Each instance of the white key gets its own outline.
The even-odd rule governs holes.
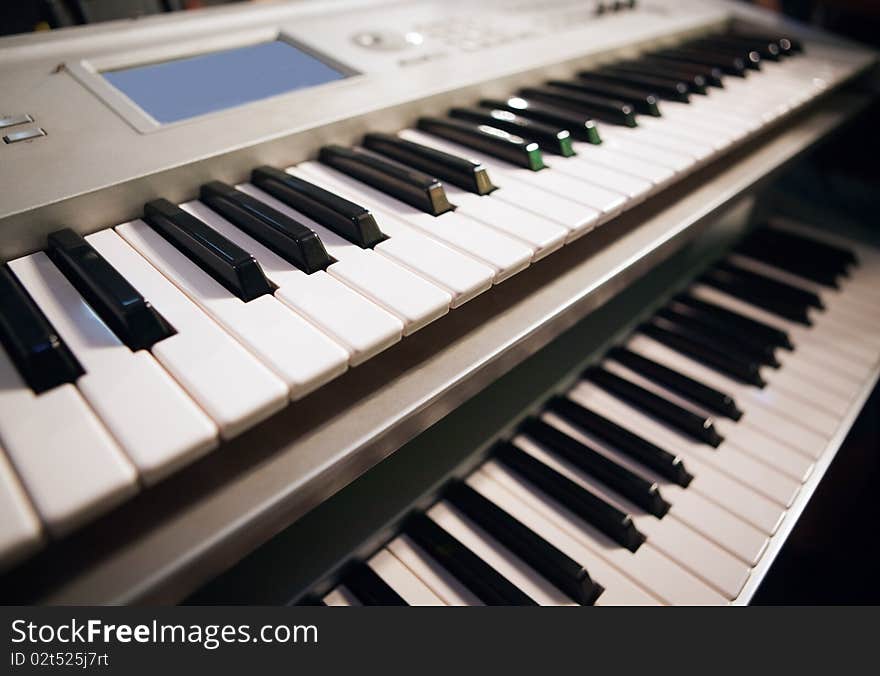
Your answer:
[[[490,461],[482,466],[482,470],[510,491],[613,566],[667,604],[700,605],[726,605],[726,599],[647,543],[642,544],[634,553],[621,547],[567,509],[550,496],[544,493],[496,461]]]
[[[43,252],[11,261],[10,267],[80,362],[86,372],[77,381],[78,388],[137,468],[143,483],[152,484],[214,448],[217,443],[218,428],[155,360],[150,353],[143,351],[133,352],[117,338],[93,311]]]
[[[604,221],[622,211],[627,199],[623,194],[577,179],[551,168],[538,171],[534,171],[498,160],[487,155],[482,155],[479,161],[489,169],[494,184],[504,190],[506,181],[510,178],[593,209],[601,213]],[[475,151],[467,148],[416,130],[405,130],[398,133],[403,138],[465,156]]]
[[[445,188],[448,197],[457,207],[457,211],[471,218],[525,243],[535,250],[533,260],[538,260],[562,247],[568,236],[568,230],[538,215],[494,198],[490,195],[479,196],[447,184]]]
[[[387,549],[423,582],[437,596],[447,605],[458,606],[483,606],[483,602],[466,587],[440,565],[406,535],[399,535],[386,545]]]
[[[602,140],[609,139],[613,142],[622,141],[621,150],[635,156],[635,149],[647,148],[650,156],[656,163],[659,157],[653,154],[661,150],[665,165],[684,171],[687,170],[699,162],[705,161],[715,154],[714,147],[701,143],[676,137],[670,137],[668,133],[646,127],[632,128],[608,125],[602,125],[599,130]],[[669,159],[670,154],[673,158],[680,158],[673,164]]]
[[[521,180],[505,177],[505,187],[497,186],[490,196],[530,212],[546,217],[569,230],[569,242],[592,229],[598,221],[601,215],[599,211],[564,197],[550,193]],[[429,136],[415,130],[402,130],[398,135],[414,142],[483,163],[483,160],[476,157],[471,149],[435,137]]]
[[[53,535],[63,535],[122,501],[137,491],[136,471],[72,384],[64,384],[37,395],[23,381],[5,351],[0,348],[0,441],[42,520]]]
[[[614,129],[608,126],[601,126],[599,131],[603,141],[602,147],[633,158],[642,158],[655,164],[669,168],[678,173],[687,172],[697,165],[697,159],[684,153],[679,153],[663,148],[635,141],[621,129]]]
[[[664,187],[676,178],[676,171],[668,167],[648,161],[642,158],[633,157],[605,145],[594,145],[583,142],[574,142],[573,146],[579,157],[589,162],[601,165],[650,182],[658,188]]]
[[[549,413],[542,416],[544,420],[624,467],[659,485],[663,497],[672,505],[667,515],[678,519],[731,553],[750,566],[755,565],[766,548],[768,541],[764,533],[713,503],[699,492],[699,482],[693,480],[688,488],[684,488],[658,475],[629,456],[613,448],[597,438],[573,426],[555,414]],[[692,472],[690,465],[685,466]]]
[[[659,605],[660,601],[567,533],[493,479],[489,474],[480,469],[468,477],[466,481],[470,486],[492,502],[545,539],[585,568],[592,579],[603,586],[604,590],[598,598],[595,605],[605,606],[620,605]]]
[[[380,210],[392,213],[420,231],[492,267],[496,271],[495,282],[503,281],[528,266],[534,253],[533,248],[470,219],[450,211],[436,217],[414,208],[329,167],[324,167],[311,161],[296,166],[297,170],[310,180],[312,176],[325,179],[332,177],[332,184],[346,190],[356,201],[372,211]]]
[[[577,155],[569,158],[562,158],[554,157],[552,163],[553,168],[604,188],[621,193],[635,202],[641,201],[654,191],[654,186],[650,181],[629,175],[621,171],[606,167],[597,162],[591,160],[590,156]]]
[[[348,350],[352,367],[361,363],[401,340],[404,325],[401,320],[323,271],[307,274],[292,265],[198,201],[194,201],[180,206],[252,254],[260,264],[268,278],[278,286],[275,296],[314,324]]]
[[[29,500],[4,451],[0,447],[0,512],[4,516],[0,522],[0,571],[7,569],[39,548],[43,543],[44,538],[41,524]]]
[[[495,271],[475,258],[461,253],[430,237],[391,214],[375,208],[371,210],[381,229],[390,238],[375,246],[373,250],[391,259],[445,289],[452,295],[451,307],[456,308],[492,287]],[[318,178],[315,171],[311,177],[299,172],[295,166],[286,171],[355,202],[352,195],[324,178]],[[322,169],[319,164],[314,169]]]
[[[363,605],[345,585],[340,585],[323,597],[324,603],[328,606],[354,607]]]
[[[488,565],[538,604],[546,606],[574,606],[579,605],[567,596],[471,520],[445,501],[441,501],[430,508],[427,513],[434,521]]]
[[[406,601],[410,606],[440,606],[447,605],[387,549],[382,549],[374,555],[367,561],[367,565]]]
[[[220,328],[177,288],[139,254],[111,228],[87,237],[87,241],[118,271],[149,300],[152,305],[173,326],[177,333],[153,346],[152,353],[211,417],[217,425],[223,438],[231,438],[284,407],[288,400],[288,387],[255,357]]]
[[[218,283],[143,221],[134,221],[116,227],[116,232],[178,287],[182,292],[229,332],[286,383],[292,399],[297,398],[336,377],[347,369],[350,353],[272,296],[266,295],[245,303]],[[309,359],[303,359],[302,354],[309,354]],[[301,347],[292,351],[292,345]]]
[[[307,216],[296,211],[249,183],[235,186],[240,190],[266,203],[273,208],[293,218],[314,231],[320,238],[329,254],[338,261],[327,268],[327,272],[399,318],[404,324],[404,335],[409,335],[448,312],[451,301],[450,294],[419,276],[370,250],[364,250],[325,228]]]
[[[647,538],[647,544],[659,550],[711,586],[731,601],[738,595],[749,576],[749,567],[707,539],[677,520],[674,514],[669,513],[662,519],[658,519],[614,492],[593,477],[560,458],[527,436],[519,435],[514,440],[516,445],[545,464],[614,506],[630,515],[635,525]]]
[[[636,408],[608,394],[593,384],[582,380],[568,395],[587,407],[603,407],[601,414],[610,409],[624,410],[631,420],[626,426],[630,429],[637,429],[640,435],[666,448],[673,448],[689,461],[696,460],[712,466],[736,480],[752,488],[783,507],[790,506],[800,487],[799,482],[748,456],[732,446],[726,448],[724,444],[715,449],[692,441],[687,437],[646,415]]]

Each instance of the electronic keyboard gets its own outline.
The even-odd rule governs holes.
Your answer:
[[[871,50],[725,3],[646,0],[636,3],[429,3],[412,5],[354,2],[328,8],[316,2],[227,9],[0,40],[0,82],[17,108],[3,112],[0,300],[0,449],[0,558],[11,580],[36,578],[58,551],[71,554],[78,570],[27,592],[46,600],[178,600],[292,522],[577,320],[698,232],[695,225],[863,109],[871,95],[841,89],[876,63]],[[542,412],[426,512],[414,513],[401,532],[325,596],[326,602],[537,603],[717,603],[737,601],[796,498],[877,369],[873,250],[774,227],[755,231],[735,256],[716,266]],[[486,341],[494,321],[513,322]],[[822,273],[802,266],[816,255]]]

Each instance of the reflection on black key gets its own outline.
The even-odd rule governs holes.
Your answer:
[[[704,273],[698,280],[703,283],[779,316],[806,326],[812,326],[812,321],[809,316],[809,306],[804,303],[799,303],[777,294],[763,286],[730,271],[718,268],[714,268]]]
[[[627,62],[615,63],[613,67],[615,71],[665,78],[674,81],[679,81],[686,84],[690,92],[698,94],[706,94],[708,83],[703,75],[671,67],[663,67],[640,61],[641,62]]]
[[[308,181],[269,166],[261,166],[252,171],[251,182],[280,201],[302,213],[349,241],[365,249],[371,248],[388,238],[382,233],[371,212],[367,209]]]
[[[263,295],[273,293],[272,285],[265,276],[261,267],[254,257],[192,215],[165,199],[156,199],[144,205],[144,220],[195,263],[242,300],[246,302]]]
[[[38,394],[62,384],[75,382],[84,372],[78,361],[40,310],[6,265],[1,265],[0,270],[0,341],[25,382]]]
[[[661,518],[668,512],[670,505],[664,500],[656,483],[647,480],[584,444],[545,422],[531,417],[522,426],[521,431],[554,453],[606,485],[656,517]]]
[[[745,78],[747,71],[746,64],[742,58],[734,56],[710,52],[703,50],[685,48],[681,48],[660,50],[652,54],[660,57],[711,66],[719,68],[726,74]]]
[[[729,326],[736,331],[754,336],[768,343],[787,350],[793,350],[794,346],[787,332],[767,324],[700,299],[685,293],[677,295],[674,299],[675,303],[693,308],[700,311],[705,315],[713,317],[719,322]]]
[[[754,70],[760,70],[761,66],[761,54],[756,50],[742,47],[742,45],[737,45],[720,41],[713,38],[707,38],[690,42],[687,46],[697,49],[704,49],[719,53],[732,55],[741,58],[747,68]]]
[[[766,59],[772,61],[779,61],[781,58],[781,49],[779,43],[774,40],[757,40],[750,38],[746,38],[732,34],[715,35],[711,39],[713,43],[728,45],[745,50],[753,50],[757,52],[761,59]]]
[[[720,415],[736,421],[742,417],[742,411],[738,409],[735,400],[725,393],[710,387],[663,365],[646,358],[637,353],[622,347],[615,347],[609,351],[608,356],[646,378],[650,379],[675,392]]]
[[[567,157],[575,155],[570,132],[566,129],[562,129],[529,119],[505,109],[490,109],[459,107],[451,108],[449,113],[451,117],[498,128],[538,143],[542,150],[546,152]]]
[[[491,181],[486,168],[479,162],[407,140],[392,134],[378,133],[370,133],[364,136],[364,146],[371,150],[430,174],[472,193],[480,195],[486,195],[497,189]]]
[[[552,80],[547,84],[564,89],[622,100],[633,106],[636,112],[657,117],[661,115],[658,103],[658,98],[651,90],[634,88],[610,82],[602,78],[594,78],[590,72],[579,74],[579,79],[575,81]]]
[[[93,309],[120,339],[133,350],[148,349],[158,342],[177,333],[170,325],[135,288],[92,247],[82,236],[69,228],[51,233],[48,238],[48,255]]]
[[[417,514],[408,518],[403,531],[433,558],[487,605],[537,605],[532,599],[472,552],[425,514]]]
[[[505,109],[530,119],[567,129],[570,133],[573,139],[593,144],[602,143],[594,122],[590,117],[559,107],[520,97],[512,97],[505,100],[495,99],[484,99],[479,102],[481,106],[500,109]]]
[[[602,587],[591,579],[586,569],[492,502],[463,482],[457,481],[448,486],[443,497],[512,552],[576,602],[585,605],[592,605],[603,591]]]
[[[487,125],[474,124],[459,120],[428,117],[423,117],[418,120],[417,126],[421,130],[483,152],[521,167],[536,171],[544,168],[542,153],[539,144],[497,128]]]
[[[636,528],[630,516],[616,507],[609,504],[586,489],[510,443],[502,443],[493,450],[497,460],[559,502],[566,508],[592,525],[623,547],[634,553],[645,540],[645,536]]]
[[[712,418],[700,415],[671,402],[659,395],[616,374],[594,365],[584,372],[584,377],[617,396],[693,438],[715,447],[719,446],[724,438],[717,432]]]
[[[325,249],[317,234],[309,228],[290,217],[277,211],[263,202],[219,181],[213,181],[202,186],[200,192],[200,199],[239,228],[292,264],[308,274],[325,269],[334,262]]]
[[[358,562],[343,577],[342,582],[355,596],[363,605],[372,606],[407,606],[406,601],[366,564]]]
[[[434,216],[438,216],[454,209],[447,199],[442,183],[432,176],[376,154],[360,148],[352,148],[336,145],[322,146],[319,156],[320,161],[422,211]]]
[[[745,363],[695,338],[687,331],[668,323],[664,323],[659,319],[642,325],[638,328],[642,333],[691,358],[742,382],[761,388],[765,387],[766,383],[761,376],[759,365],[755,363]]]
[[[693,479],[679,456],[674,455],[572,400],[566,397],[556,396],[548,402],[546,408],[584,432],[595,437],[651,469],[661,476],[683,487],[687,487]]]
[[[667,69],[672,73],[685,77],[697,75],[704,79],[706,85],[718,88],[724,88],[723,78],[724,74],[723,70],[717,67],[706,64],[676,60],[654,55],[645,55],[638,60],[630,63],[644,64],[661,69]]]
[[[819,309],[824,309],[824,304],[820,296],[816,293],[751,270],[729,261],[723,261],[715,265],[715,269],[724,271],[742,279],[774,296],[782,298],[792,303],[796,303]]]
[[[519,94],[528,99],[532,99],[552,105],[574,110],[604,121],[629,127],[637,127],[634,108],[627,102],[549,86],[547,87],[531,87],[522,89]]]
[[[688,84],[679,80],[639,74],[607,67],[593,74],[612,82],[617,82],[631,86],[649,88],[662,98],[687,103],[690,99],[689,95],[690,91]]]
[[[684,306],[678,306],[673,303],[669,307],[658,309],[656,316],[687,329],[707,341],[726,351],[774,368],[779,368],[780,364],[775,355],[775,346],[748,335],[732,333],[711,318]]]

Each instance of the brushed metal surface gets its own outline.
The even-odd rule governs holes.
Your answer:
[[[173,603],[257,547],[568,328],[701,232],[708,219],[819,141],[827,140],[833,131],[867,105],[868,97],[836,94],[795,118],[787,126],[742,148],[496,288],[300,402],[49,551],[2,581],[3,592],[38,584],[40,601],[51,603]],[[62,571],[57,565],[59,558],[67,563]]]

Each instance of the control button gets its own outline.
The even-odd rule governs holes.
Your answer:
[[[414,31],[403,33],[395,31],[366,31],[355,34],[352,38],[353,42],[358,45],[365,48],[386,51],[391,51],[400,50],[420,45],[425,40],[422,34]]]
[[[32,116],[28,114],[20,114],[3,117],[0,117],[0,129],[17,125],[29,123],[34,121]]]
[[[45,136],[46,132],[41,128],[32,128],[14,132],[4,136],[3,139],[5,143],[13,143],[27,140],[39,137]]]

